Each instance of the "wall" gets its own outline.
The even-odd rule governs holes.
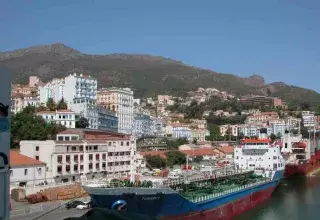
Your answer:
[[[27,182],[27,186],[33,185],[33,183],[37,184],[45,181],[46,177],[46,166],[44,165],[34,165],[36,166],[29,165],[31,166],[23,166],[15,167],[11,167],[10,178],[10,184],[13,185],[18,185],[20,181],[21,182]],[[25,175],[25,170],[27,170],[27,175]]]

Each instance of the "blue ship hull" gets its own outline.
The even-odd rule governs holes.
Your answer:
[[[277,171],[274,176],[273,180],[225,194],[218,195],[213,198],[207,198],[203,201],[191,202],[183,197],[175,191],[167,188],[159,189],[127,188],[110,189],[106,188],[96,188],[84,187],[89,194],[93,201],[98,207],[111,209],[115,202],[121,200],[126,202],[127,206],[127,211],[146,215],[159,217],[165,219],[199,219],[200,217],[203,219],[229,219],[251,208],[269,198],[283,177],[283,171]]]

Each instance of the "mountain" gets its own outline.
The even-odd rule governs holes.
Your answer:
[[[287,85],[282,82],[278,82],[266,84],[264,78],[256,74],[248,78],[244,78],[231,74],[224,74],[187,65],[181,62],[158,56],[153,56],[142,54],[122,54],[94,55],[84,54],[74,49],[62,44],[54,44],[50,45],[38,46],[13,51],[0,53],[0,65],[6,66],[13,74],[14,83],[27,83],[27,80],[30,75],[37,75],[45,82],[55,78],[63,77],[71,73],[82,73],[89,74],[99,80],[99,87],[115,86],[128,87],[132,87],[138,97],[144,97],[160,93],[183,94],[187,91],[194,90],[199,87],[213,87],[237,95],[246,95],[251,94],[275,96],[282,98],[288,102],[306,102],[312,105],[316,105],[320,104],[320,95],[314,91],[295,86]]]

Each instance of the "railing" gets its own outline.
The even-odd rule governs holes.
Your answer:
[[[201,181],[210,180],[210,179],[223,177],[230,176],[238,174],[243,174],[248,173],[253,171],[246,171],[248,170],[243,171],[233,170],[228,171],[224,170],[218,170],[219,172],[214,171],[211,176],[209,173],[211,172],[205,172],[208,174],[202,177],[188,176],[190,177],[175,179],[171,179],[164,182],[164,185],[168,187],[170,186],[184,184],[193,182],[197,182]],[[220,173],[221,171],[224,173]]]
[[[270,179],[265,179],[267,180],[258,181],[254,183],[241,186],[230,189],[220,192],[206,195],[192,198],[191,201],[195,203],[202,202],[215,198],[230,194],[236,192],[240,191],[244,189],[252,188],[252,187],[265,183],[270,182]]]

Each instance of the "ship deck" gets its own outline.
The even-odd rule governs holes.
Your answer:
[[[203,201],[209,199],[219,197],[227,194],[236,192],[241,190],[244,189],[252,187],[265,183],[270,182],[270,178],[260,177],[251,177],[253,178],[248,178],[241,182],[241,180],[237,182],[237,180],[230,179],[226,179],[216,183],[208,182],[194,184],[193,186],[191,185],[183,189],[180,189],[180,194],[185,198],[190,201],[195,202]]]

